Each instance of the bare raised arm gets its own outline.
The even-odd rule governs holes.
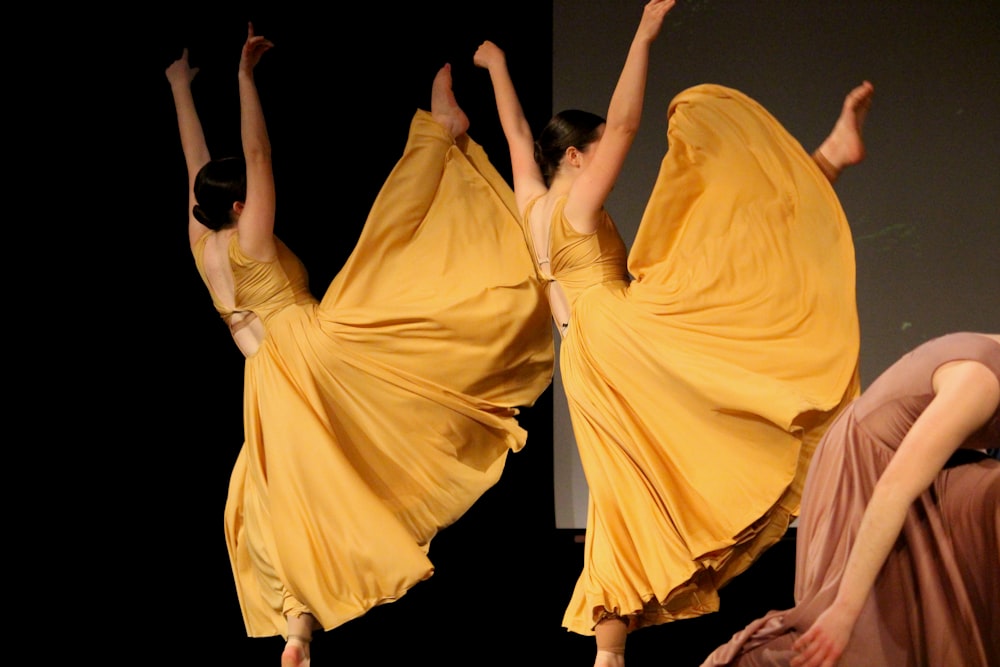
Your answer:
[[[272,166],[271,147],[261,104],[254,77],[254,69],[264,53],[272,47],[273,43],[263,37],[254,34],[253,26],[249,23],[247,39],[243,47],[238,71],[241,117],[241,134],[247,173],[247,196],[237,224],[240,244],[243,251],[253,258],[264,261],[272,260],[276,255],[276,248],[273,234],[275,218],[275,190]]]
[[[889,553],[899,536],[908,510],[916,498],[928,488],[952,454],[992,417],[1000,404],[1000,383],[992,371],[981,363],[969,360],[949,362],[936,371],[933,378],[935,396],[907,433],[876,485],[866,508],[834,602],[797,641],[794,648],[799,653],[791,662],[792,667],[831,667],[836,664],[848,642],[859,614]]]
[[[510,152],[514,190],[518,211],[523,211],[527,203],[547,190],[542,173],[534,158],[534,137],[530,126],[524,114],[507,66],[505,53],[494,43],[487,40],[482,43],[474,55],[473,61],[476,66],[486,69],[490,75],[500,120]]]
[[[194,183],[197,173],[211,158],[202,127],[195,105],[191,85],[200,68],[189,66],[188,49],[184,48],[180,57],[168,66],[165,73],[171,87],[188,178],[188,193],[189,241],[192,246],[209,229],[196,220],[192,212],[195,204]]]
[[[574,182],[564,210],[568,219],[578,231],[587,232],[596,228],[601,211],[620,173],[640,125],[649,61],[649,50],[660,31],[665,16],[675,4],[675,0],[652,0],[645,5],[641,20],[631,43],[625,62],[609,104],[604,132],[593,157]]]

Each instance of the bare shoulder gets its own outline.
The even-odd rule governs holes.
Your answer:
[[[992,369],[980,361],[972,360],[955,360],[941,365],[935,372],[932,379],[936,403],[948,405],[948,409],[957,419],[968,419],[974,422],[983,422],[991,417],[1000,406],[1000,380]]]

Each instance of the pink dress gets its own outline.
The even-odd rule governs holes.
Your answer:
[[[1000,462],[972,449],[960,449],[911,508],[898,541],[882,569],[839,665],[874,667],[991,667],[1000,663]],[[752,623],[709,656],[701,667],[789,665],[792,644],[833,600],[864,509],[875,485],[906,432],[932,399],[931,376],[943,362],[972,358],[985,364],[1000,378],[1000,344],[974,333],[951,333],[920,345],[891,366],[837,419],[816,450],[807,479],[798,531],[794,609],[770,612]],[[987,449],[1000,446],[1000,409],[989,424],[972,437],[985,439]]]

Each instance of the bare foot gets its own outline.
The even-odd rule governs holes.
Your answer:
[[[437,73],[433,82],[431,100],[431,112],[434,119],[448,130],[454,140],[466,132],[470,124],[468,117],[458,105],[452,89],[451,64],[445,64]]]
[[[841,113],[828,137],[819,147],[818,152],[834,170],[831,180],[835,179],[844,168],[861,162],[866,154],[862,136],[862,128],[872,102],[874,87],[869,81],[865,81],[848,93],[844,101]]]
[[[310,667],[310,659],[309,642],[300,636],[294,635],[290,635],[287,642],[281,657],[281,667]]]
[[[285,616],[288,628],[286,636],[287,640],[281,658],[281,667],[310,667],[311,658],[310,653],[310,646],[312,639],[313,631],[322,628],[311,613],[305,612],[298,615],[290,614]]]

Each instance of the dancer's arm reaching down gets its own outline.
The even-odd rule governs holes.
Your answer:
[[[796,656],[791,660],[792,667],[831,667],[837,663],[849,640],[858,617],[885,561],[900,533],[908,510],[917,497],[928,488],[953,453],[990,419],[1000,404],[1000,383],[989,368],[977,361],[955,361],[942,365],[933,376],[934,398],[909,430],[876,485],[864,513],[834,601],[795,643]]]

